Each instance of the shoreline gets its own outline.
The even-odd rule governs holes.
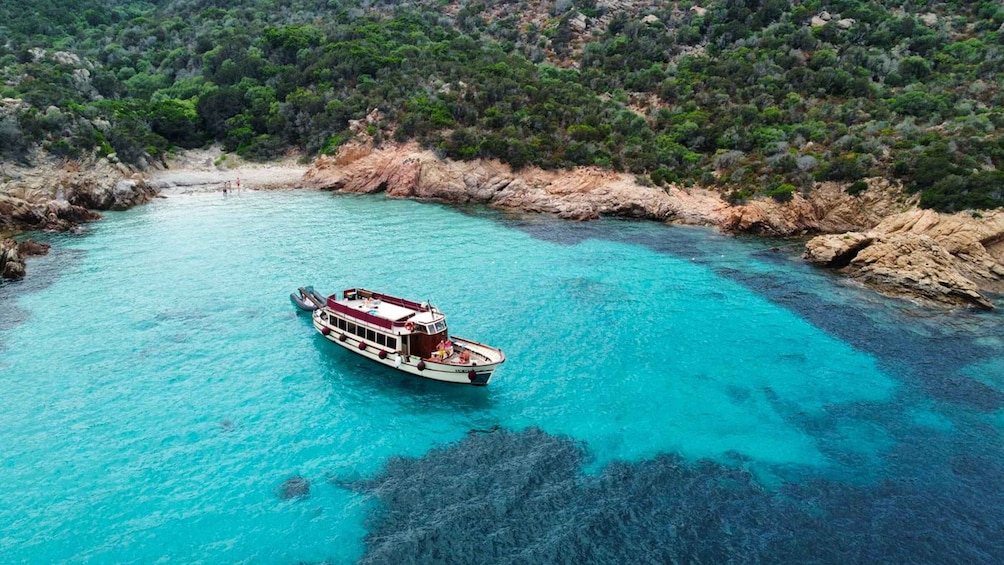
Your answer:
[[[179,194],[222,191],[225,183],[229,183],[229,190],[236,192],[240,190],[274,190],[303,188],[303,177],[309,166],[283,161],[272,164],[244,165],[226,169],[191,167],[170,168],[154,172],[145,178],[146,184],[156,190],[160,197]]]
[[[278,190],[303,189],[373,194],[383,192],[387,198],[405,198],[459,204],[478,204],[504,210],[551,214],[563,219],[586,221],[603,217],[652,220],[671,225],[695,225],[713,227],[724,233],[776,238],[809,237],[803,260],[838,271],[884,295],[913,300],[929,306],[994,309],[994,303],[984,292],[999,294],[1004,290],[1004,211],[948,215],[916,208],[916,200],[883,179],[869,179],[866,193],[850,196],[840,184],[821,183],[805,197],[797,193],[789,203],[761,199],[735,205],[727,203],[718,192],[698,187],[651,187],[639,185],[631,175],[592,168],[552,171],[533,169],[515,171],[500,162],[480,160],[461,162],[445,160],[413,144],[372,147],[359,141],[343,145],[335,156],[319,157],[307,166],[294,156],[268,163],[249,163],[224,153],[217,147],[181,152],[166,163],[167,167],[142,174],[102,159],[90,166],[44,174],[36,166],[32,184],[11,190],[7,181],[0,188],[0,231],[67,231],[101,216],[91,210],[127,209],[155,198],[181,194],[234,190]],[[30,220],[17,225],[17,218]]]

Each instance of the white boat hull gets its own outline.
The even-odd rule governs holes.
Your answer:
[[[405,356],[353,335],[339,330],[320,320],[318,309],[313,316],[313,327],[327,340],[351,352],[391,368],[420,377],[443,382],[481,386],[488,384],[496,368],[504,362],[504,356],[501,351],[463,338],[451,337],[456,344],[481,353],[490,360],[463,364],[458,363],[440,362],[433,359],[422,359],[416,356]],[[381,351],[386,355],[381,358]],[[360,344],[365,344],[361,349]]]

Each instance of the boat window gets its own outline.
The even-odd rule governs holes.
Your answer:
[[[393,350],[397,350],[397,339],[393,337],[388,337],[386,341],[386,346],[389,348]]]
[[[379,334],[379,332],[376,336],[376,341],[379,345],[383,346],[386,345],[386,336],[383,334]]]
[[[366,339],[370,341],[375,341],[376,337],[375,331],[367,329],[366,332]]]
[[[347,332],[355,334],[356,332],[356,325],[353,323],[348,323],[347,326]]]
[[[441,321],[435,324],[435,332],[439,332],[445,330],[446,328],[445,322]]]
[[[343,319],[339,318],[338,320],[337,318],[337,325],[339,329],[344,330],[346,329],[346,321]]]

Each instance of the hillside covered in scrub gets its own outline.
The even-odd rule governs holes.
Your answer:
[[[34,160],[39,147],[54,156],[81,160],[113,154],[121,161],[145,168],[176,147],[193,148],[217,142],[246,158],[268,160],[295,148],[308,154],[330,153],[353,136],[348,123],[380,111],[365,133],[374,142],[414,140],[452,159],[497,158],[517,169],[533,164],[550,170],[589,164],[635,174],[644,183],[716,186],[734,202],[765,194],[782,201],[824,179],[847,183],[851,192],[863,189],[866,176],[886,176],[921,194],[921,205],[944,211],[1004,207],[1004,11],[999,2],[721,0],[688,2],[621,0],[494,1],[246,0],[69,0],[59,3],[27,0],[0,4],[0,160]]]

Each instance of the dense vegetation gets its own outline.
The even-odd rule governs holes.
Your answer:
[[[330,152],[353,135],[348,125],[378,108],[380,117],[366,132],[376,141],[415,139],[452,158],[494,157],[514,165],[556,168],[590,164],[632,172],[651,184],[699,183],[723,187],[736,201],[760,194],[783,200],[823,179],[851,183],[875,174],[899,178],[931,208],[950,210],[1004,206],[1004,88],[1004,8],[997,2],[727,0],[665,3],[657,10],[639,7],[611,13],[597,0],[476,0],[447,9],[443,3],[348,0],[160,0],[71,0],[58,3],[28,0],[0,4],[1,157],[26,159],[38,144],[54,155],[75,158],[114,153],[123,161],[141,165],[175,147],[198,147],[218,140],[226,149],[254,159],[268,159],[295,147],[308,153]]]

